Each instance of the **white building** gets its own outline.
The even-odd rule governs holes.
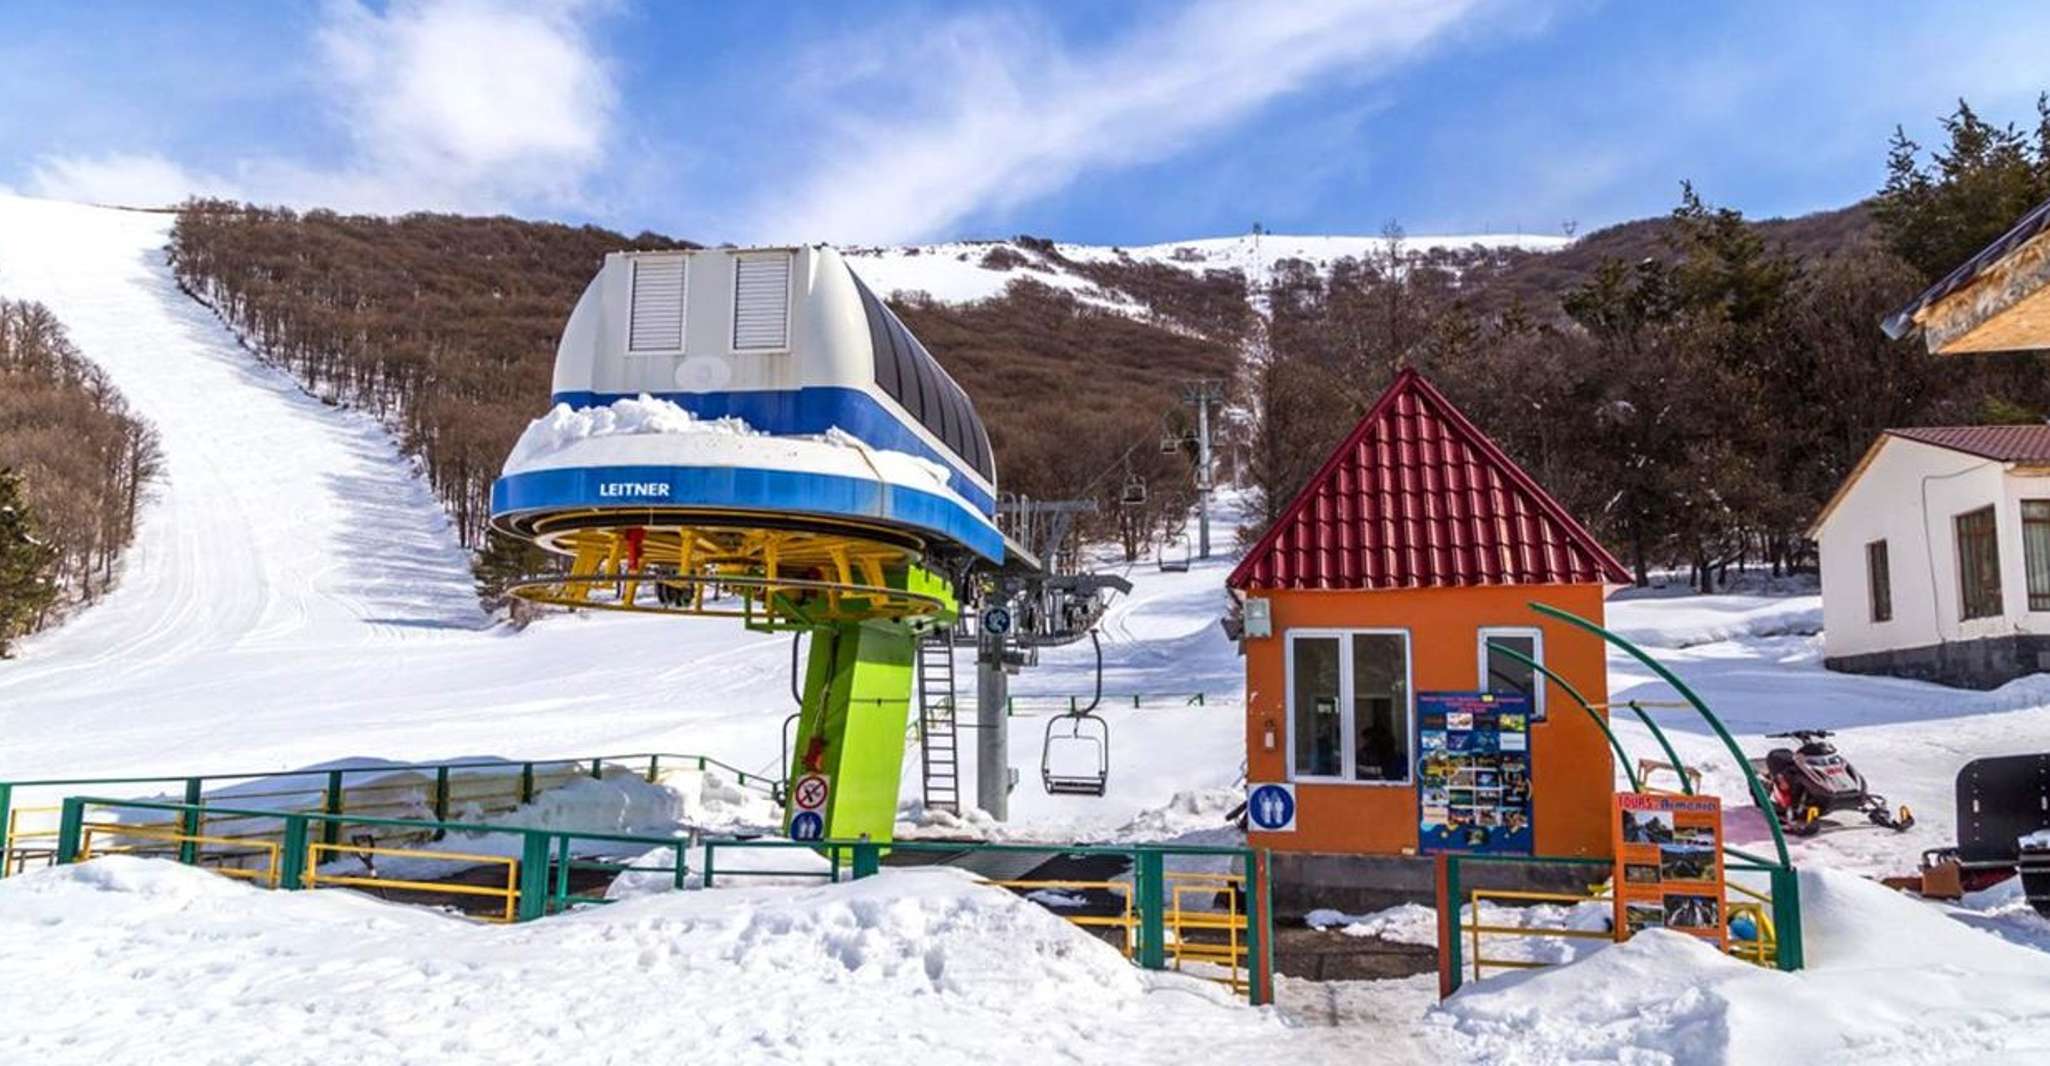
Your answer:
[[[1819,543],[1827,667],[1848,672],[1893,674],[1986,689],[2025,674],[2050,670],[2050,425],[1889,429],[1875,442],[1811,526],[1809,535]]]

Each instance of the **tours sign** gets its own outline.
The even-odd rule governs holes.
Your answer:
[[[1703,938],[1727,950],[1721,811],[1719,797],[1626,792],[1617,794],[1614,807],[1614,926],[1620,941],[1644,928],[1661,927]]]
[[[1419,846],[1423,853],[1450,852],[1529,855],[1533,853],[1530,698],[1527,694],[1504,692],[1422,692],[1417,695],[1418,747]]]

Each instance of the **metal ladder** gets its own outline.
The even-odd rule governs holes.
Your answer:
[[[920,743],[924,805],[928,808],[959,814],[961,808],[954,666],[951,633],[944,628],[920,638],[917,652]]]

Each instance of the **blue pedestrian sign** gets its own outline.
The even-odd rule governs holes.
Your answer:
[[[1296,808],[1295,788],[1292,784],[1268,783],[1255,786],[1248,795],[1248,818],[1253,829],[1264,832],[1291,832],[1295,830]]]
[[[1006,606],[991,606],[982,611],[982,626],[985,632],[993,636],[1003,636],[1012,629],[1012,614]]]
[[[793,841],[815,841],[823,838],[824,825],[822,816],[817,811],[801,811],[794,816],[790,822],[789,835]]]

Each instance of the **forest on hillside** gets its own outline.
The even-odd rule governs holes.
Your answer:
[[[1945,142],[1929,152],[1896,132],[1885,186],[1861,208],[1802,221],[1756,224],[1683,186],[1678,206],[1658,224],[1630,223],[1625,255],[1614,232],[1590,235],[1567,258],[1541,257],[1481,280],[1417,261],[1393,234],[1383,255],[1321,274],[1301,264],[1281,264],[1268,282],[1269,329],[1245,362],[1242,398],[1254,412],[1243,440],[1256,499],[1270,520],[1401,366],[1421,368],[1632,566],[1641,582],[1655,567],[1684,566],[1698,588],[1710,589],[1732,564],[1763,563],[1777,572],[1808,561],[1807,524],[1881,430],[1897,425],[2041,421],[2050,411],[2050,373],[2039,353],[1938,361],[1918,340],[1890,341],[1879,321],[2050,196],[2050,101],[2040,101],[2033,131],[1988,123],[1962,102],[1944,122]],[[1549,299],[1532,298],[1524,284],[1533,268],[1551,272],[1558,289]]]
[[[114,582],[119,554],[133,539],[140,505],[163,463],[156,430],[132,412],[104,372],[75,348],[60,321],[43,304],[0,300],[0,656],[6,655],[11,640],[53,625],[72,607],[93,602]]]

